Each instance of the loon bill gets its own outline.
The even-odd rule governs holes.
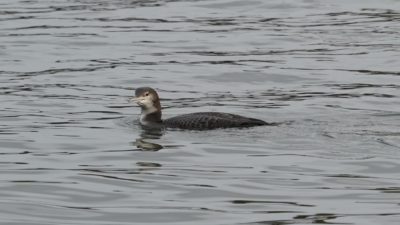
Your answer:
[[[196,130],[205,130],[221,128],[246,127],[269,125],[266,122],[261,120],[228,113],[212,112],[200,112],[181,115],[163,120],[162,119],[161,105],[159,97],[156,91],[149,87],[141,87],[136,89],[134,101],[141,107],[140,124],[147,126],[163,126],[169,128],[174,128]]]

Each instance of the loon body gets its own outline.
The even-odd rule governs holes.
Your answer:
[[[221,128],[242,127],[247,127],[268,125],[266,122],[261,120],[228,113],[212,112],[200,112],[181,115],[163,120],[162,117],[161,106],[159,97],[156,91],[149,87],[142,87],[137,89],[136,90],[134,100],[141,108],[140,124],[147,126],[163,126],[169,128],[173,128],[197,130],[204,130]]]

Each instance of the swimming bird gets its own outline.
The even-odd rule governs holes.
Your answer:
[[[216,112],[201,112],[185,114],[162,120],[162,116],[160,100],[157,92],[153,88],[147,87],[141,87],[136,89],[133,100],[141,107],[140,124],[146,126],[153,126],[194,130],[207,130],[221,128],[244,127],[249,127],[267,125],[269,124],[261,120],[228,113]]]

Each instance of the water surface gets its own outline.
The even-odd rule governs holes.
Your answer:
[[[33,225],[54,224],[122,224],[310,224],[314,223],[374,225],[379,224],[397,224],[400,219],[400,63],[400,2],[395,0],[375,1],[236,1],[230,0],[208,1],[142,1],[70,0],[18,1],[5,0],[0,3],[0,215],[3,224]],[[255,117],[281,125],[251,128],[204,131],[181,131],[147,132],[141,129],[136,122],[140,109],[127,101],[139,86],[152,86],[160,92],[165,117],[199,111],[222,111]]]

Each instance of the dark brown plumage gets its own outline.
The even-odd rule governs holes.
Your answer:
[[[194,113],[186,114],[170,118],[163,121],[164,125],[171,128],[190,129],[202,130],[207,129],[227,128],[232,127],[249,127],[256,126],[267,125],[267,123],[261,120],[252,118],[243,117],[243,116],[226,113],[212,112],[200,112]]]

